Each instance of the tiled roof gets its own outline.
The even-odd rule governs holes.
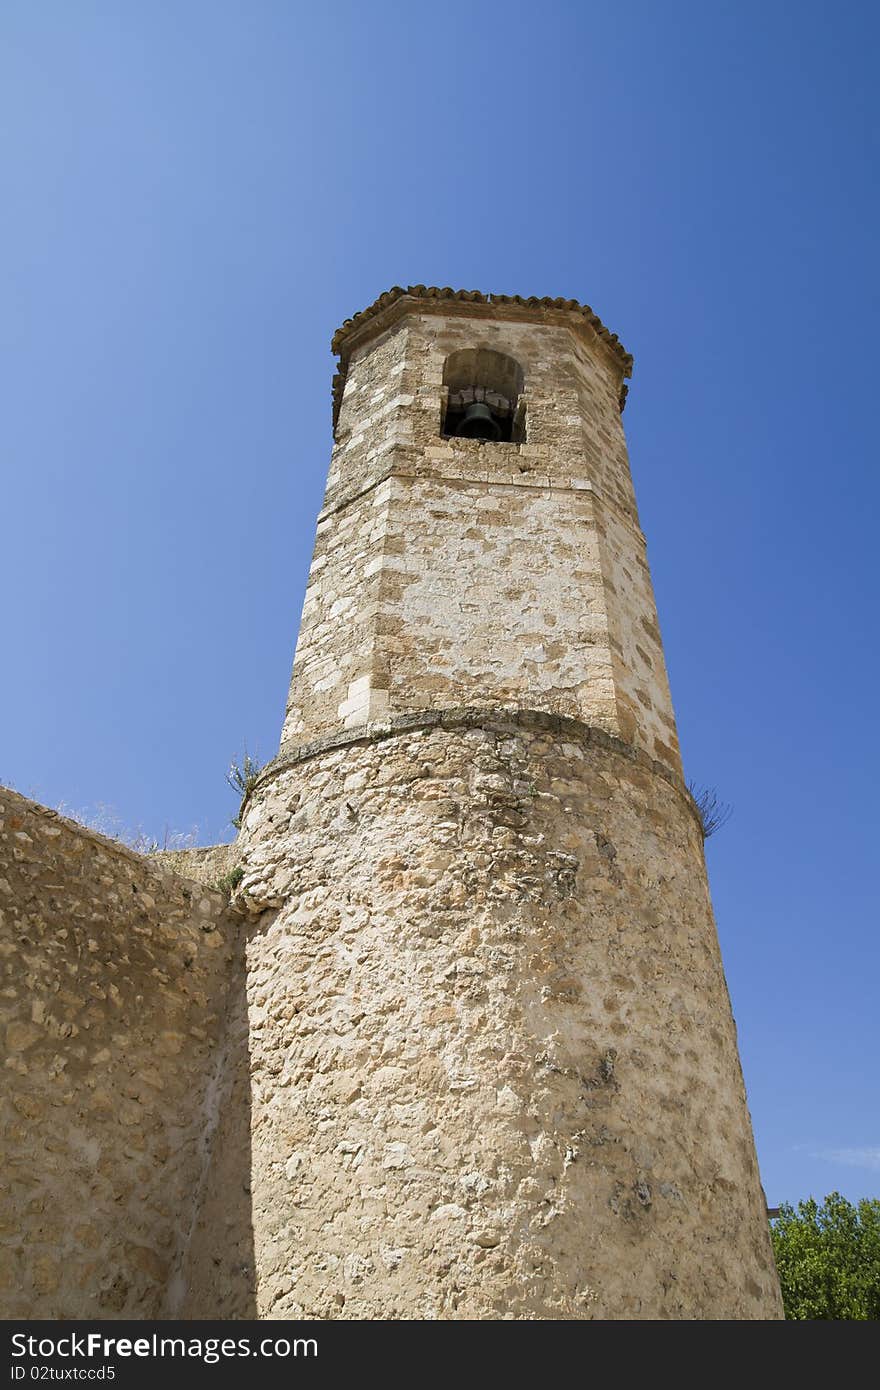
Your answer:
[[[336,355],[341,354],[347,339],[370,319],[380,314],[398,300],[404,297],[428,300],[447,300],[495,305],[518,305],[530,308],[544,308],[566,311],[584,318],[598,335],[612,350],[620,362],[625,377],[631,374],[633,358],[625,349],[617,336],[609,331],[590,307],[572,299],[485,294],[479,291],[468,291],[418,285],[405,288],[396,286],[382,294],[369,306],[345,321],[332,337],[331,349]]]

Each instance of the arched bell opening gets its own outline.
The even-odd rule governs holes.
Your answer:
[[[446,360],[443,373],[444,399],[441,422],[441,434],[447,437],[471,438],[487,442],[524,442],[525,424],[522,394],[524,383],[524,374],[518,362],[505,354],[489,348],[468,348],[453,352]]]

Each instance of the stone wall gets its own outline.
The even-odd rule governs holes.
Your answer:
[[[510,717],[479,710],[406,717],[360,737],[351,732],[270,769],[245,812],[242,894],[255,912],[274,906],[248,943],[253,1130],[253,1226],[259,1316],[358,1318],[766,1318],[780,1315],[779,1297],[729,1003],[709,901],[698,818],[684,787],[659,762],[575,721],[525,711]]]
[[[0,789],[0,948],[3,982],[0,998],[0,1027],[6,1044],[1,1123],[3,1138],[0,1316],[40,1318],[154,1317],[164,1310],[193,1227],[216,1120],[224,1054],[225,1015],[241,923],[223,895],[206,890],[6,789]]]
[[[238,864],[239,854],[236,842],[178,850],[157,851],[150,856],[151,862],[165,869],[211,888],[224,884]]]
[[[588,496],[583,501],[591,508],[603,573],[602,594],[608,634],[608,648],[616,710],[615,734],[647,751],[671,769],[681,771],[681,757],[646,551],[623,512],[604,504],[599,496]]]

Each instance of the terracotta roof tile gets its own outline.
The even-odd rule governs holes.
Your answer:
[[[584,318],[599,336],[612,350],[620,361],[625,377],[631,374],[633,358],[625,349],[617,336],[609,331],[590,307],[572,299],[511,295],[486,294],[481,292],[415,285],[404,288],[396,286],[382,294],[369,306],[344,322],[334,335],[331,344],[332,351],[339,356],[350,335],[402,297],[418,299],[448,300],[503,305],[520,305],[532,308],[549,308],[572,312]]]

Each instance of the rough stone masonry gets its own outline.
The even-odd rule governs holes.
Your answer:
[[[127,1147],[80,1108],[71,1142],[76,1153],[99,1151],[103,1172],[150,1175],[166,1161],[187,1190],[186,1221],[170,1231],[167,1199],[146,1187],[141,1208],[127,1176],[124,1199],[147,1229],[122,1248],[107,1210],[95,1224],[109,1259],[141,1270],[119,1310],[191,1317],[447,1318],[779,1318],[781,1307],[731,1011],[710,904],[699,815],[684,785],[655,606],[620,418],[632,359],[589,309],[576,303],[414,287],[391,290],[337,332],[333,453],[304,608],[281,747],[244,804],[233,915],[204,898],[205,933],[182,926],[200,991],[180,991],[173,948],[176,917],[156,929],[161,992],[149,981],[138,997],[149,1020],[158,1002],[184,1020],[171,1030],[182,1048],[139,1068],[138,1099],[168,1072],[155,1129],[181,1136],[183,1163],[134,1128]],[[106,1273],[86,1276],[90,1308],[109,1311]],[[190,893],[214,860],[177,861]],[[189,1105],[180,1094],[180,1056],[191,1062],[185,1024],[194,1038]],[[81,1317],[86,1303],[69,1290],[63,1311]],[[62,1058],[73,1045],[55,1031],[49,1052]],[[228,963],[222,987],[209,970],[221,957]],[[49,923],[28,959],[39,963]],[[211,934],[224,950],[204,953]]]
[[[632,359],[586,307],[417,288],[390,291],[338,331],[335,444],[305,602],[280,753],[249,800],[242,835],[243,901],[266,915],[250,943],[253,1206],[258,1308],[265,1316],[489,1318],[777,1317],[780,1303],[727,991],[711,912],[699,820],[684,785],[662,647],[620,416]],[[484,437],[470,437],[460,420],[469,403],[487,406]]]

